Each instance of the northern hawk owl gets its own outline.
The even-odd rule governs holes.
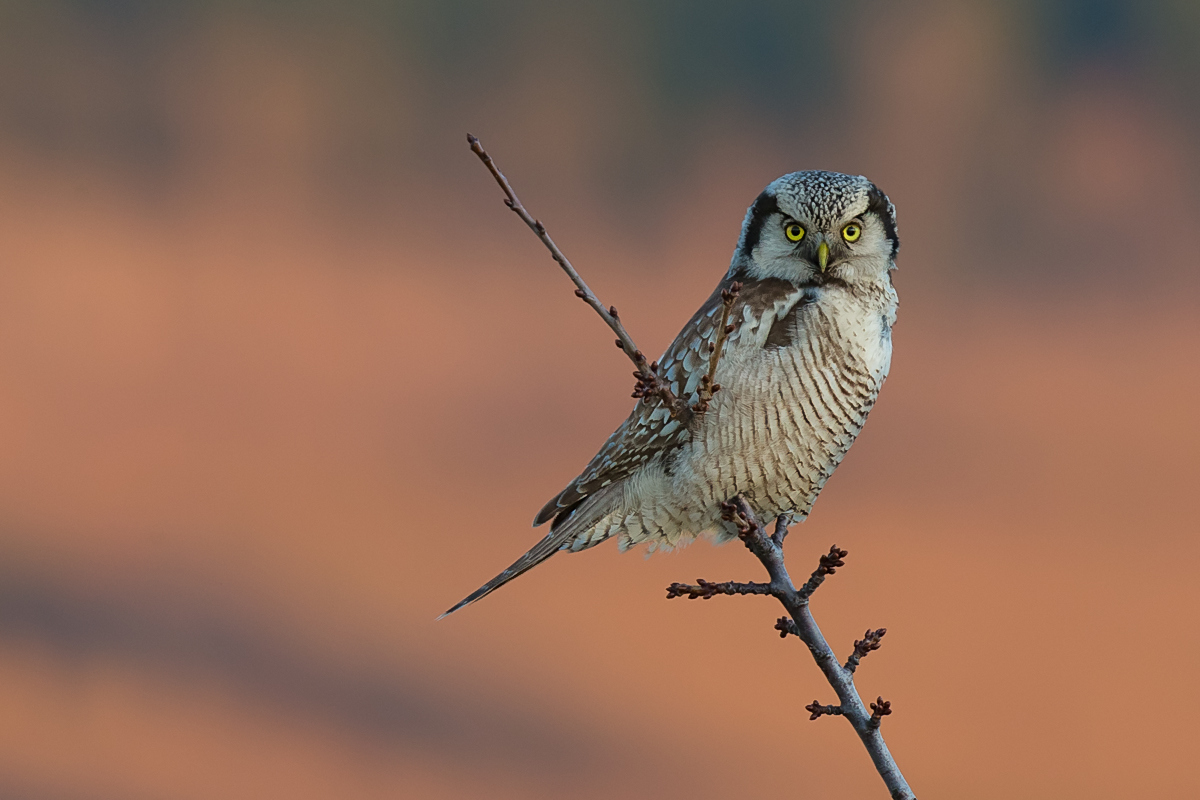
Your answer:
[[[736,527],[722,519],[722,503],[741,493],[759,517],[803,519],[862,428],[889,371],[897,298],[890,275],[899,246],[894,208],[886,195],[864,177],[823,171],[803,171],[782,176],[767,186],[748,209],[727,274],[661,357],[658,370],[677,397],[695,405],[709,365],[710,344],[723,314],[722,291],[739,282],[742,286],[729,315],[731,326],[717,365],[716,382],[725,388],[713,397],[707,410],[686,420],[676,419],[657,396],[643,397],[578,477],[544,506],[534,519],[535,526],[552,521],[549,533],[515,563],[448,611],[447,615],[488,594],[561,550],[580,551],[615,536],[622,550],[645,541],[650,549],[680,546],[705,533],[722,541],[736,537]]]

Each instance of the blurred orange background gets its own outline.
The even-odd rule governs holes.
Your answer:
[[[0,4],[0,781],[2,798],[555,798],[885,795],[862,747],[842,720],[807,721],[804,704],[834,699],[802,645],[770,630],[779,608],[763,598],[665,602],[672,580],[759,579],[761,568],[741,547],[703,544],[649,559],[608,546],[554,560],[481,603],[438,623],[433,618],[533,544],[532,514],[578,471],[631,406],[629,366],[465,146],[467,130],[480,136],[530,207],[647,351],[660,352],[726,269],[746,205],[776,175],[809,167],[867,174],[899,208],[901,308],[891,377],[863,435],[788,546],[793,574],[805,574],[833,541],[852,555],[814,599],[815,616],[842,657],[867,627],[888,627],[886,643],[859,671],[860,692],[893,701],[884,734],[920,798],[1196,798],[1200,533],[1200,314],[1196,222],[1200,215],[1200,12],[1189,2],[646,3],[302,2],[11,0]]]

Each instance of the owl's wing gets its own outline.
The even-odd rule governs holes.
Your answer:
[[[578,477],[547,503],[535,517],[534,526],[541,525],[562,512],[571,510],[592,493],[631,474],[660,452],[676,447],[688,436],[687,428],[680,421],[671,419],[669,411],[657,396],[639,399],[628,418],[616,429]],[[708,362],[707,347],[719,323],[722,304],[721,291],[732,281],[726,277],[694,314],[659,360],[659,374],[667,381],[672,392],[689,404],[697,402],[700,376],[706,373]]]
[[[658,397],[640,398],[629,416],[612,434],[581,474],[540,510],[533,523],[537,526],[573,509],[591,494],[630,475],[658,454],[676,447],[690,435],[688,426],[672,418]],[[659,360],[659,374],[668,382],[672,392],[690,405],[697,403],[701,378],[707,373],[710,355],[708,347],[721,320],[722,294],[739,276],[726,276],[683,328]],[[763,310],[774,305],[782,298],[796,293],[796,285],[774,278],[745,284],[730,317],[731,321],[740,322],[745,318],[759,318]]]

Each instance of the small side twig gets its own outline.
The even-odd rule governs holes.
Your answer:
[[[657,374],[657,362],[651,363],[637,346],[619,318],[615,306],[605,307],[554,242],[543,224],[529,213],[517,197],[510,183],[475,136],[466,134],[471,149],[482,161],[505,194],[505,205],[520,217],[546,247],[552,256],[576,286],[575,294],[595,310],[617,336],[616,344],[633,363],[636,382],[632,397],[641,398],[657,397],[669,411],[672,418],[687,422],[695,412],[687,403],[675,396],[668,382]]]
[[[779,618],[776,622],[774,629],[780,632],[780,638],[785,638],[789,635],[800,636],[800,632],[798,627],[795,622],[788,617],[784,616]]]
[[[810,712],[810,721],[826,715],[831,716],[841,716],[844,712],[840,705],[821,705],[816,699],[810,704],[805,706],[805,710]]]
[[[701,377],[698,393],[698,400],[692,407],[692,412],[701,413],[707,411],[714,395],[722,389],[721,385],[715,382],[716,372],[726,339],[735,327],[729,323],[732,309],[741,291],[742,284],[734,281],[729,288],[722,290],[722,311],[719,324],[715,330],[714,340],[707,345],[710,355],[708,372]]]
[[[710,599],[718,595],[767,595],[771,593],[770,583],[738,582],[731,581],[715,583],[698,578],[696,585],[681,583],[672,583],[667,590],[667,598],[687,597],[687,599]]]
[[[821,585],[827,576],[835,573],[836,569],[844,566],[844,558],[848,555],[848,551],[840,549],[836,544],[831,546],[829,553],[820,557],[818,568],[812,574],[809,579],[799,591],[800,597],[807,600]]]
[[[872,702],[870,706],[872,713],[868,723],[872,730],[878,730],[881,724],[882,717],[892,714],[890,701],[885,701],[880,695],[876,702]]]
[[[844,667],[849,673],[854,673],[862,659],[869,653],[880,648],[882,638],[886,633],[886,627],[875,630],[867,629],[863,639],[854,641],[854,651],[847,661]]]

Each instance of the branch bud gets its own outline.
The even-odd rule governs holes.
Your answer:
[[[870,704],[872,715],[868,722],[868,726],[872,729],[878,729],[881,723],[882,717],[892,714],[890,701],[886,701],[880,696],[877,701]]]

